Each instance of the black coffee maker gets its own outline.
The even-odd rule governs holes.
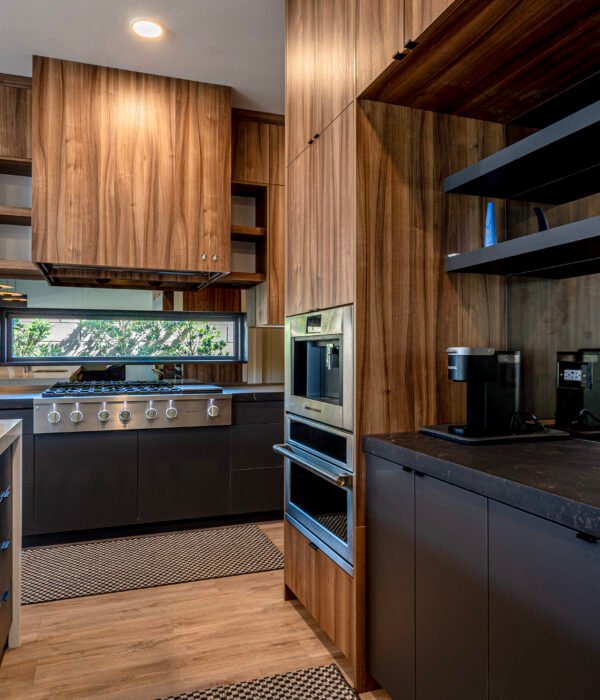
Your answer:
[[[556,394],[556,428],[567,430],[574,436],[600,439],[600,349],[582,349],[572,352],[557,352]]]

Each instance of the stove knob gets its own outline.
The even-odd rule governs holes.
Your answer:
[[[156,408],[152,407],[148,407],[145,412],[146,419],[152,421],[156,419],[158,415],[158,412]]]
[[[70,419],[72,423],[77,424],[82,422],[84,417],[82,411],[78,409],[76,409],[70,412]]]
[[[56,410],[51,410],[48,414],[47,418],[49,423],[54,424],[56,424],[60,422],[61,418],[61,414]]]
[[[126,423],[130,421],[132,417],[132,413],[130,409],[126,408],[124,408],[120,410],[119,415],[120,420],[124,423]]]
[[[166,409],[165,414],[167,419],[171,420],[176,418],[178,414],[178,409],[174,406],[170,406]]]
[[[108,410],[104,408],[104,409],[99,410],[97,415],[100,422],[105,423],[109,421],[110,419],[110,414],[109,410]]]
[[[219,416],[220,414],[220,409],[218,405],[213,403],[208,407],[207,412],[209,417],[211,418],[215,418]]]

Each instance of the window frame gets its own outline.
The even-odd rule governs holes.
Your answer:
[[[1,313],[1,328],[0,365],[8,366],[31,365],[72,365],[77,363],[86,364],[112,364],[149,365],[169,363],[177,364],[188,363],[200,364],[213,363],[225,364],[240,363],[247,363],[247,313],[207,312],[177,312],[155,311],[76,309],[50,309],[46,308],[10,309],[4,308]],[[163,321],[176,320],[187,321],[234,322],[234,355],[229,357],[219,356],[148,356],[142,357],[120,356],[95,356],[58,358],[54,357],[40,358],[15,358],[12,354],[13,332],[13,319],[41,318],[45,319],[70,318],[92,320],[159,320]]]

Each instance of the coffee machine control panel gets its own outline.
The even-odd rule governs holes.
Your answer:
[[[591,388],[592,382],[592,373],[590,364],[585,362],[559,361],[557,364],[557,388],[578,388],[587,389]]]

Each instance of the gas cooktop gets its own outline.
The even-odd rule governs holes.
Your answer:
[[[60,382],[56,383],[42,393],[42,398],[93,397],[124,395],[140,396],[155,395],[207,394],[222,393],[222,388],[210,385],[179,384],[164,380],[154,382],[140,381],[100,381]]]

